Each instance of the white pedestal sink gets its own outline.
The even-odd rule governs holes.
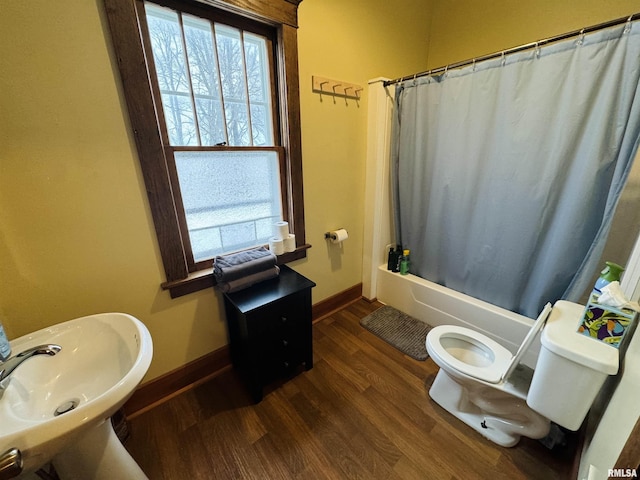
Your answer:
[[[23,461],[23,475],[33,472],[50,462],[56,467],[61,480],[74,479],[146,479],[145,475],[119,442],[108,420],[128,399],[147,371],[152,357],[152,339],[146,327],[134,317],[120,313],[104,313],[80,318],[59,324],[22,337],[11,342],[13,355],[41,344],[58,344],[62,350],[54,356],[41,355],[28,359],[14,371],[5,389],[0,391],[0,454],[14,447],[21,452]]]

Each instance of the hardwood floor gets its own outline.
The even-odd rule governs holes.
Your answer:
[[[254,405],[236,373],[231,370],[136,417],[130,423],[130,437],[125,446],[151,480],[196,479],[504,479],[563,479],[569,477],[573,453],[570,448],[552,453],[538,442],[525,438],[514,448],[502,448],[485,439],[430,400],[428,390],[438,368],[431,360],[419,362],[404,355],[360,326],[359,319],[381,306],[361,300],[314,324],[314,368],[266,390],[263,401]]]

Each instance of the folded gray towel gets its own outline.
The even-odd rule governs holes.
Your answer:
[[[266,270],[252,274],[227,282],[221,282],[216,285],[217,288],[224,293],[230,293],[245,289],[255,284],[278,276],[280,271],[279,266],[274,266]]]
[[[260,247],[253,249],[244,251],[233,254],[215,257],[213,272],[215,278],[218,283],[230,282],[252,274],[271,269],[277,264],[277,258],[271,251],[264,247]]]

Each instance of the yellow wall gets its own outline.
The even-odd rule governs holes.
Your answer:
[[[304,165],[305,210],[307,225],[307,241],[314,246],[308,253],[308,262],[298,262],[294,268],[316,281],[314,301],[333,295],[362,281],[362,258],[367,111],[367,82],[371,79],[385,76],[391,78],[423,68],[427,59],[427,42],[430,13],[424,0],[401,1],[396,4],[387,0],[304,0],[299,6],[299,57],[303,153]],[[360,85],[364,88],[361,102],[312,93],[312,75]],[[344,227],[351,237],[339,247],[324,241],[324,232]],[[398,3],[404,5],[403,11],[396,11]],[[403,46],[413,44],[409,50]]]
[[[203,291],[173,300],[159,286],[164,277],[141,173],[128,125],[101,0],[30,1],[2,0],[0,7],[0,247],[0,316],[11,338],[78,316],[106,311],[122,311],[135,315],[147,325],[154,339],[154,357],[147,379],[163,374],[228,343],[219,297],[212,291]],[[312,298],[317,302],[361,282],[366,99],[360,102],[322,99],[311,93],[311,75],[319,75],[364,85],[370,77],[395,76],[422,68],[427,58],[428,14],[423,1],[404,1],[404,11],[396,15],[386,0],[305,0],[300,7],[299,45],[307,239],[313,246],[307,259],[295,263],[294,267],[318,283]],[[324,230],[346,227],[351,236],[342,249],[328,249],[323,236]],[[395,54],[401,44],[415,43],[417,47]]]
[[[506,49],[629,15],[640,10],[637,0],[531,0],[527,1],[499,0],[482,1],[474,0],[436,0],[434,4],[432,29],[430,34],[428,68],[435,68],[460,61]]]

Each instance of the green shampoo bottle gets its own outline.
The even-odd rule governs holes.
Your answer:
[[[409,249],[405,249],[400,260],[400,274],[405,275],[409,274],[410,262],[410,251]]]

